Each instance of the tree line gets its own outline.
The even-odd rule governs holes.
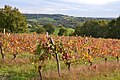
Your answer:
[[[81,26],[77,26],[75,27],[75,31],[74,35],[83,36],[91,36],[96,38],[100,37],[105,38],[116,38],[120,39],[120,15],[119,17],[110,21],[104,20],[91,20],[87,21]]]

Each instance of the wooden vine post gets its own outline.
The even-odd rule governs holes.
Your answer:
[[[60,76],[60,71],[61,71],[60,67],[60,63],[59,56],[56,50],[56,46],[51,36],[50,38],[48,35],[48,31],[46,34],[46,36],[48,40],[49,42],[50,40],[50,42],[54,47],[53,53],[54,52],[55,53],[57,65],[58,72],[59,78]]]
[[[56,53],[55,52],[57,64],[58,72],[59,78],[60,76],[60,64],[59,55]]]
[[[3,60],[5,57],[5,56],[2,49],[2,42],[0,42],[0,50],[2,58]]]

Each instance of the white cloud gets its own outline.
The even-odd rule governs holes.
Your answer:
[[[105,4],[117,1],[120,1],[120,0],[64,0],[67,2],[79,3],[90,4],[101,5],[105,5]]]
[[[119,15],[120,13],[120,0],[33,0],[35,1],[31,0],[0,0],[0,7],[3,7],[5,4],[10,5],[14,7],[16,7],[23,13],[31,13],[48,14],[66,14],[76,16],[83,16],[104,17],[115,17]]]

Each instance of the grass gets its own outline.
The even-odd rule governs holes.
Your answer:
[[[108,60],[106,64],[104,61],[104,59],[100,58],[95,58],[92,66],[89,66],[89,63],[84,64],[84,62],[80,62],[79,64],[74,64],[74,62],[71,66],[71,71],[68,71],[66,66],[62,60],[61,63],[61,77],[58,77],[57,71],[56,62],[57,61],[53,60],[46,61],[46,65],[42,70],[42,72],[43,80],[120,80],[120,63],[118,62],[116,62],[115,58],[111,57],[108,57]],[[31,54],[25,53],[23,54],[19,54],[15,60],[12,60],[12,56],[11,54],[7,55],[6,59],[0,59],[0,80],[39,80],[39,78],[36,66],[30,61],[31,57],[33,57],[33,55]]]
[[[69,36],[72,32],[73,34],[75,30],[71,28],[66,28],[67,30],[66,36]],[[60,28],[55,27],[55,31],[54,31],[53,35],[57,36],[59,32],[59,30]]]
[[[67,35],[71,35],[70,34],[75,32],[75,30],[71,28],[67,28]]]
[[[120,78],[120,69],[119,71],[120,64],[118,65],[117,65],[114,63],[109,62],[105,65],[104,63],[96,64],[94,64],[94,65],[90,67],[84,65],[74,66],[73,64],[71,71],[68,71],[65,67],[61,72],[61,77],[58,77],[57,72],[52,71],[44,72],[44,79],[47,80],[119,80]]]
[[[31,63],[29,59],[31,56],[30,54],[19,54],[15,60],[13,60],[11,55],[7,55],[6,58],[7,59],[2,60],[4,59],[0,59],[0,80],[27,80],[31,79],[31,78],[36,76],[37,77],[36,69],[35,69],[34,65],[31,65]]]
[[[55,27],[55,32],[54,30],[53,35],[57,36],[59,32],[59,28]]]

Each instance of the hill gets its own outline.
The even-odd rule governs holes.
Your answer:
[[[54,25],[55,26],[62,26],[72,28],[76,26],[77,25],[81,24],[86,21],[89,20],[111,20],[115,18],[100,18],[86,17],[77,17],[65,15],[59,14],[24,14],[22,15],[26,16],[28,23],[32,22],[36,22],[41,25],[48,24],[49,23]]]

